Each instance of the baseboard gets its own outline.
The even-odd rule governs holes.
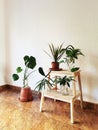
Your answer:
[[[22,89],[20,88],[22,87],[18,86],[7,84],[7,88],[10,88],[15,90],[19,90],[20,91]]]
[[[0,91],[1,91],[6,88],[8,87],[5,85],[1,85],[0,87]]]
[[[87,109],[85,108],[92,110],[93,109],[97,111],[98,111],[98,104],[85,101],[83,101],[84,108]]]
[[[84,109],[88,109],[98,111],[98,104],[85,101],[83,101],[83,107]],[[12,89],[16,91],[20,91],[21,89],[21,87],[19,86],[12,85],[6,84],[5,85],[1,85],[0,87],[0,91],[1,91],[6,88],[8,89]],[[33,94],[39,97],[41,97],[41,93],[36,91],[32,90]],[[80,102],[78,99],[76,102],[77,105],[81,103]]]

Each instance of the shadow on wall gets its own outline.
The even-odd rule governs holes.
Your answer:
[[[97,95],[98,87],[98,56],[96,55],[90,54],[86,57],[85,61],[86,59],[85,63],[86,62],[83,68],[83,73],[82,78],[83,84],[82,82],[83,86],[82,84],[83,87],[83,90],[85,94],[85,97],[89,99],[90,100],[94,100],[98,101],[98,93]]]

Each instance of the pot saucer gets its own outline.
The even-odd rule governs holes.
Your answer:
[[[50,70],[55,71],[61,71],[63,69],[61,68],[57,69],[51,68],[49,68]]]

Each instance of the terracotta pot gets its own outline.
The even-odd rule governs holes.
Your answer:
[[[24,87],[26,88],[21,88],[20,97],[19,96],[20,101],[24,102],[31,101],[33,99],[32,92],[30,87]]]
[[[59,62],[51,62],[52,68],[52,70],[59,70]]]

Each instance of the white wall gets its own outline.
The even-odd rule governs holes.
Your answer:
[[[2,0],[0,0],[0,85],[5,84],[5,28],[4,23],[5,25],[4,20],[4,1]]]
[[[81,71],[82,77],[82,84],[83,90],[84,100],[91,102],[98,103],[98,80],[97,82],[98,76],[98,45],[97,47],[98,39],[98,14],[97,16],[98,9],[97,4],[98,6],[98,1],[96,0],[8,0],[5,2],[6,32],[6,38],[7,54],[6,52],[7,59],[11,62],[7,62],[7,67],[6,68],[8,75],[8,77],[6,77],[6,82],[9,83],[23,86],[22,85],[21,81],[16,82],[12,82],[11,78],[11,74],[15,71],[15,68],[23,63],[22,60],[23,56],[26,54],[35,56],[37,60],[38,66],[43,66],[47,70],[50,66],[50,60],[43,51],[43,49],[47,49],[48,51],[48,43],[52,42],[56,44],[61,44],[59,43],[65,42],[65,46],[71,44],[77,47],[82,49],[82,50],[85,55],[85,57],[80,57],[80,59],[78,63],[81,68],[82,72]],[[34,74],[31,76],[30,85],[33,89],[35,85],[35,83],[39,78],[37,74]]]

